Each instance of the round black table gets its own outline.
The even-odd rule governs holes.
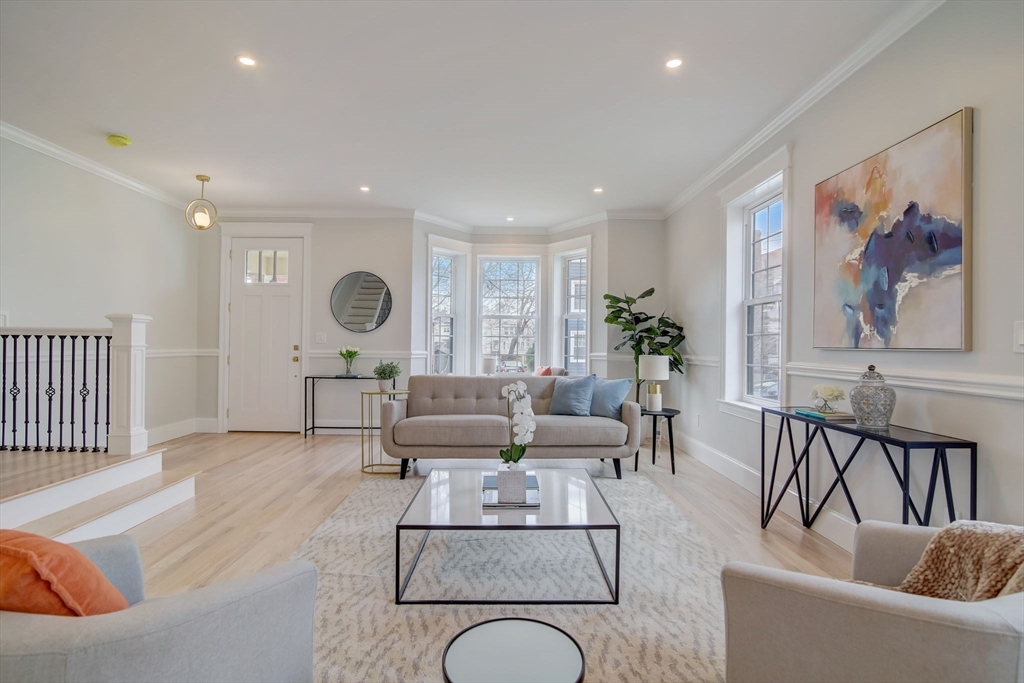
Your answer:
[[[680,414],[679,410],[667,408],[657,411],[650,411],[643,407],[641,413],[642,417],[648,416],[652,416],[653,426],[652,455],[652,465],[656,462],[659,432],[658,429],[658,418],[665,418],[668,428],[670,451],[671,471],[673,475],[675,474],[674,451],[674,440],[672,424],[672,419]],[[635,471],[638,471],[639,461],[639,447],[635,456]]]

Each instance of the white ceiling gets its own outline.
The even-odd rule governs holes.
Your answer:
[[[604,211],[658,212],[832,69],[901,9],[899,0],[705,2],[51,2],[0,2],[0,120],[185,200],[198,195],[197,172],[213,176],[206,193],[222,210],[259,208],[330,212],[343,209],[413,209],[467,225],[494,226],[549,226]],[[111,131],[134,137],[132,147],[112,150],[104,140]],[[250,53],[259,65],[245,70],[234,59]],[[685,61],[680,70],[667,70],[664,61],[677,55]]]

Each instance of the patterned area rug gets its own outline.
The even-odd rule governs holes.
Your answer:
[[[440,681],[442,651],[451,637],[473,623],[501,616],[529,616],[557,625],[576,637],[586,656],[586,681],[722,681],[724,669],[723,615],[719,571],[726,558],[648,478],[626,472],[624,480],[595,479],[622,526],[620,605],[548,606],[394,605],[395,524],[423,479],[373,478],[362,483],[301,546],[294,556],[314,562],[320,571],[316,611],[316,681]],[[605,598],[609,596],[585,532],[436,532],[431,533],[405,598],[487,596]],[[614,569],[614,533],[593,532],[609,573]],[[402,561],[407,569],[420,537],[403,534]],[[495,648],[516,645],[495,642]]]

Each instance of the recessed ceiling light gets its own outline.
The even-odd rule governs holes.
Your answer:
[[[368,193],[370,190],[371,189],[367,186],[362,186],[359,188],[361,192]]]
[[[256,62],[252,57],[242,55],[237,58],[239,63],[245,66],[255,66]]]
[[[593,191],[594,193],[599,194],[603,193],[603,188],[599,187],[595,187]]]
[[[509,216],[505,219],[510,222],[514,221],[514,217],[513,216]]]
[[[682,63],[682,59],[672,59],[666,62],[666,66],[673,69],[679,67]]]

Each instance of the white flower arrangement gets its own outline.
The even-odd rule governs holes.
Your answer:
[[[340,356],[348,361],[354,360],[360,353],[360,348],[355,346],[343,346],[338,349],[338,354]]]
[[[338,349],[338,354],[344,359],[346,368],[346,375],[352,375],[352,364],[360,352],[360,348],[353,346],[343,346]]]
[[[818,409],[826,413],[835,412],[834,405],[845,398],[845,393],[839,386],[824,384],[819,384],[812,389],[811,393],[811,397]]]
[[[522,380],[502,388],[501,392],[507,403],[507,412],[509,420],[509,448],[501,450],[499,454],[503,461],[510,464],[519,462],[525,455],[527,445],[533,440],[536,424],[534,413],[532,409],[532,400],[528,393],[526,384]]]

